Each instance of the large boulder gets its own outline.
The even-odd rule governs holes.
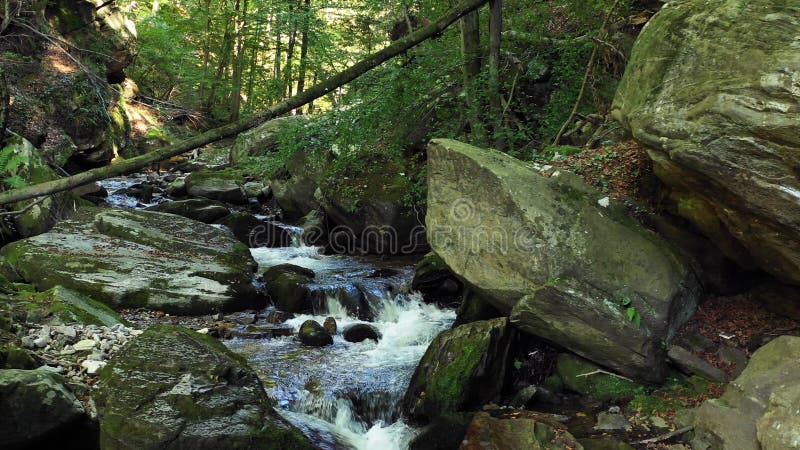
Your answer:
[[[302,433],[278,416],[257,375],[247,364],[244,358],[235,354],[214,339],[181,327],[163,324],[151,327],[125,347],[100,373],[100,388],[95,397],[98,408],[102,449],[179,448],[208,449],[227,448],[274,449],[303,449],[312,447]]]
[[[623,207],[610,201],[575,174],[555,172],[548,178],[508,155],[448,140],[433,140],[429,147],[429,190],[427,223],[429,239],[434,250],[451,270],[502,313],[509,314],[512,323],[525,332],[552,341],[588,359],[626,375],[653,382],[661,382],[666,372],[664,343],[688,320],[695,308],[700,289],[693,267],[669,244],[628,217]]]
[[[796,74],[800,68],[800,54],[795,37],[800,33],[797,7],[769,0],[708,0],[700,2],[670,2],[652,18],[639,37],[614,102],[613,115],[640,141],[647,145],[657,175],[670,189],[675,211],[690,221],[716,244],[726,255],[745,267],[757,267],[787,282],[800,285],[800,176],[796,157],[800,149],[800,93]]]
[[[249,156],[264,156],[268,154],[279,150],[279,136],[282,131],[289,130],[295,127],[300,127],[310,122],[307,116],[302,115],[294,116],[290,115],[271,120],[253,129],[238,135],[235,142],[230,151],[230,163],[234,166],[242,164]]]
[[[194,172],[187,177],[185,181],[188,195],[195,197],[201,197],[222,202],[241,205],[247,203],[247,196],[242,186],[243,181],[234,177],[227,173],[210,171]]]
[[[167,201],[146,209],[154,211],[174,214],[209,224],[221,219],[229,215],[231,211],[222,203],[214,200],[204,199],[191,199],[180,201]]]
[[[257,265],[247,248],[224,230],[170,214],[142,211],[87,208],[79,211],[73,219],[60,222],[50,232],[7,245],[0,250],[0,256],[5,257],[5,270],[44,291],[58,285],[74,290],[115,308],[146,307],[179,314],[199,314],[222,310],[236,310],[254,306],[255,292],[251,282]]]
[[[797,412],[800,407],[800,381],[797,376],[800,371],[800,337],[782,336],[772,341],[755,352],[746,368],[738,378],[729,384],[722,398],[707,401],[698,409],[695,419],[696,439],[692,442],[693,448],[719,450],[775,450],[800,448],[800,420]]]
[[[252,248],[261,247],[290,247],[292,242],[292,237],[287,229],[278,225],[273,222],[261,220],[252,214],[244,212],[237,212],[224,217],[215,223],[226,226],[241,242]]]
[[[275,307],[282,311],[292,313],[311,312],[313,308],[308,285],[312,283],[315,277],[315,273],[309,269],[289,264],[282,264],[268,268],[265,272],[262,279],[266,286],[267,292]]]
[[[48,448],[58,445],[64,446],[65,432],[81,423],[85,417],[83,406],[67,386],[62,376],[43,370],[26,370],[8,369],[0,371],[0,406],[3,412],[3,420],[0,420],[0,447],[13,449],[18,448],[34,448],[38,445]],[[84,448],[92,448],[90,436],[84,436]]]
[[[477,408],[497,398],[501,392],[508,364],[507,357],[514,333],[505,317],[493,320],[473,322],[441,333],[433,340],[419,364],[412,378],[402,403],[403,412],[414,421],[426,421],[445,414]]]

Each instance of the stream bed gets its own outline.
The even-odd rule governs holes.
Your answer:
[[[323,254],[321,248],[305,246],[299,240],[300,229],[279,224],[297,236],[289,248],[252,248],[251,253],[259,265],[259,273],[275,265],[292,264],[313,270],[316,276],[309,288],[315,294],[313,314],[295,315],[280,326],[293,329],[295,335],[304,321],[313,319],[322,324],[329,316],[336,320],[339,332],[335,335],[333,345],[321,348],[303,346],[294,336],[254,339],[236,338],[223,342],[232,350],[245,356],[262,379],[280,414],[304,432],[321,449],[406,449],[417,431],[402,421],[399,412],[399,404],[416,367],[433,338],[455,321],[455,312],[424,303],[420,295],[410,291],[414,261],[403,259],[387,259]],[[145,205],[125,193],[132,186],[146,181],[142,175],[107,180],[102,184],[109,192],[109,206],[120,208],[142,208],[164,200],[157,198]],[[381,339],[377,342],[371,340],[355,343],[345,341],[341,333],[342,328],[359,323],[369,323],[379,331]],[[370,307],[367,315],[348,312],[347,298],[362,295]],[[268,316],[269,308],[260,315]]]

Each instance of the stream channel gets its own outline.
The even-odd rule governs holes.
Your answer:
[[[408,260],[399,260],[323,254],[322,248],[305,246],[299,238],[299,228],[278,224],[294,233],[293,246],[280,248],[251,248],[252,255],[259,265],[259,273],[278,264],[291,264],[311,269],[316,273],[315,284],[308,287],[316,296],[313,315],[295,315],[281,325],[292,328],[295,335],[304,321],[312,319],[322,324],[327,317],[335,317],[338,326],[333,345],[321,348],[304,347],[292,336],[257,339],[235,338],[224,342],[232,350],[245,356],[261,377],[271,397],[276,400],[280,414],[304,432],[321,449],[406,449],[417,430],[401,421],[398,406],[420,359],[435,336],[452,325],[456,312],[424,303],[420,295],[410,291],[413,268]],[[123,192],[129,187],[147,181],[143,174],[106,180],[100,184],[109,192],[107,203],[115,208],[142,208],[168,199],[156,197],[153,203],[144,205]],[[369,339],[358,343],[346,342],[340,332],[345,326],[366,322],[376,327],[382,336],[378,343]],[[345,307],[352,296],[364,296],[370,310],[356,317]]]

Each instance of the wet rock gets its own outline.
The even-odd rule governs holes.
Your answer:
[[[726,381],[727,377],[723,371],[713,366],[704,360],[685,349],[676,345],[670,345],[668,355],[670,361],[686,373],[698,375],[712,381],[721,382]]]
[[[756,351],[742,374],[729,384],[721,398],[706,401],[697,411],[694,422],[696,435],[691,448],[712,448],[746,450],[773,450],[795,448],[800,440],[800,423],[796,412],[800,405],[800,383],[796,375],[800,372],[800,337],[781,336]]]
[[[324,327],[317,322],[312,320],[307,320],[302,324],[298,333],[298,336],[303,345],[315,347],[321,347],[334,344],[332,336],[328,333]]]
[[[92,209],[80,209],[75,218],[61,222],[50,232],[7,245],[0,252],[15,272],[42,291],[60,285],[116,308],[146,307],[175,314],[198,314],[260,306],[251,281],[257,265],[247,248],[225,231],[208,225],[173,215],[146,211]]]
[[[191,199],[189,200],[168,202],[164,202],[152,207],[147,208],[147,210],[174,214],[202,222],[208,224],[212,223],[230,214],[230,210],[222,203],[217,201],[206,199]]]
[[[598,414],[597,423],[594,427],[594,430],[599,431],[631,431],[633,427],[631,423],[617,410],[616,412],[602,412]]]
[[[260,219],[249,213],[238,212],[229,215],[216,222],[225,226],[233,232],[237,239],[252,248],[261,247],[268,247],[270,248],[291,246],[291,236],[288,231],[272,222],[268,222]]]
[[[359,324],[355,324],[349,325],[344,328],[342,333],[345,340],[349,342],[357,343],[369,339],[378,342],[382,336],[381,334],[375,326],[368,324],[361,323]]]
[[[571,391],[602,401],[616,401],[620,402],[632,399],[636,393],[643,391],[643,386],[633,382],[600,372],[600,368],[588,361],[571,354],[561,354],[557,356],[556,371],[564,386]]]
[[[299,226],[302,228],[301,239],[304,244],[310,246],[325,246],[327,243],[327,238],[328,230],[326,221],[327,220],[323,212],[318,210],[314,210],[305,215],[299,222]]]
[[[309,283],[313,282],[315,275],[313,271],[302,267],[289,264],[283,264],[269,268],[263,275],[263,280],[266,286],[268,294],[276,308],[287,313],[294,313],[309,312],[313,309],[309,299],[309,290],[307,286]]]
[[[375,318],[373,312],[369,305],[363,292],[355,284],[343,284],[334,290],[334,295],[339,302],[344,306],[350,316],[355,317],[365,321],[371,321]]]
[[[436,303],[443,305],[450,305],[460,301],[462,290],[462,284],[441,258],[433,252],[428,254],[416,265],[414,277],[412,281],[412,289],[420,292],[427,302]]]
[[[749,268],[755,266],[791,284],[800,285],[800,179],[794,159],[800,146],[796,131],[800,95],[793,77],[800,67],[794,39],[800,31],[794,12],[769,0],[713,0],[687,8],[684,3],[670,2],[653,17],[638,38],[614,101],[613,115],[638,140],[647,145],[655,173],[671,190],[669,196],[677,213],[691,222],[708,237],[730,258]]]
[[[429,146],[429,203],[426,219],[433,249],[454,273],[511,320],[521,331],[556,343],[600,365],[627,376],[653,382],[661,382],[666,374],[665,351],[662,346],[693,313],[701,289],[693,265],[666,241],[629,218],[623,206],[614,202],[607,208],[596,203],[604,195],[585,184],[579,176],[568,173],[545,177],[522,162],[500,152],[482,149],[450,140],[434,140]],[[632,310],[642,320],[630,320],[628,308]]]
[[[552,449],[570,449],[583,450],[583,448],[572,435],[562,427],[557,428],[553,425],[531,418],[524,417],[518,418],[495,418],[485,412],[479,412],[475,416],[469,426],[460,447],[461,450],[487,450]]]
[[[271,449],[303,449],[312,448],[305,437],[275,412],[259,378],[242,357],[233,353],[216,340],[181,327],[160,324],[153,326],[127,346],[101,373],[101,388],[96,394],[102,448],[190,448],[199,449],[236,448]]]
[[[449,413],[433,418],[430,422],[411,442],[409,446],[409,450],[451,450],[459,448],[465,434],[469,425],[475,413]]]
[[[28,318],[53,324],[80,324],[87,325],[91,324],[108,326],[112,326],[123,322],[122,318],[114,311],[104,304],[92,299],[73,290],[58,285],[46,291],[34,294],[26,298],[23,302],[28,312]]]
[[[77,427],[84,418],[84,408],[59,375],[43,370],[10,370],[0,370],[0,409],[3,413],[3,420],[0,420],[0,448],[22,448],[44,443],[61,435],[70,427]],[[91,447],[91,436],[86,436],[86,446]]]
[[[188,194],[187,189],[185,177],[183,178],[179,178],[169,183],[165,190],[168,195],[179,198],[184,197]]]
[[[202,171],[200,172],[194,172],[187,177],[185,181],[188,195],[194,197],[200,197],[238,205],[247,204],[247,197],[241,185],[240,181],[232,179],[220,177],[216,177],[214,172],[210,171]]]
[[[327,317],[324,322],[323,326],[328,333],[329,334],[333,336],[337,333],[337,323],[334,317]]]
[[[443,414],[476,408],[497,398],[501,391],[506,369],[509,349],[512,338],[512,332],[505,317],[488,321],[475,322],[442,332],[432,342],[416,369],[402,403],[403,412],[414,421],[429,419]]]

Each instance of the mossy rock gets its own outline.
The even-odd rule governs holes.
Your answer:
[[[163,202],[147,209],[153,211],[174,214],[194,220],[209,224],[217,221],[229,215],[231,211],[222,203],[214,200],[204,199],[190,199],[190,200]]]
[[[125,347],[100,374],[100,388],[95,398],[98,408],[102,448],[122,449],[188,448],[201,449],[229,448],[234,449],[311,449],[311,445],[302,433],[279,416],[273,409],[273,405],[256,373],[248,366],[246,360],[212,338],[181,327],[162,324],[151,327]]]
[[[8,369],[0,371],[0,406],[3,412],[3,419],[0,423],[0,448],[25,448],[38,444],[55,443],[47,440],[62,437],[69,429],[77,426],[85,417],[83,406],[67,386],[64,379],[59,375],[43,370],[25,370]],[[89,436],[84,436],[86,447],[93,447]]]
[[[70,289],[58,285],[44,292],[26,295],[22,294],[18,297],[20,302],[28,311],[29,319],[37,317],[52,324],[72,324],[76,323],[87,325],[92,324],[110,327],[117,324],[126,323],[117,313],[104,304]]]
[[[469,410],[480,406],[496,398],[501,392],[507,366],[507,359],[513,331],[508,326],[508,321],[505,317],[492,320],[469,323],[441,333],[434,339],[416,369],[402,403],[403,411],[412,419],[418,421],[430,420],[443,414]]]
[[[450,450],[459,448],[468,427],[475,413],[448,413],[434,418],[410,443],[409,450]]]
[[[13,344],[8,343],[6,344],[0,344],[0,369],[34,369],[39,366],[32,353]]]
[[[459,448],[463,450],[503,449],[560,450],[583,450],[581,444],[562,426],[557,428],[552,424],[529,417],[494,417],[486,412],[479,412],[473,419]]]
[[[313,282],[315,275],[313,271],[305,268],[288,264],[283,264],[268,268],[263,276],[263,280],[266,286],[268,294],[275,307],[282,311],[293,313],[311,312],[313,306],[311,302],[310,293],[307,285]]]
[[[256,264],[247,248],[227,232],[212,226],[173,215],[146,211],[110,210],[87,208],[79,211],[73,219],[63,221],[47,233],[13,243],[0,249],[0,254],[13,272],[43,291],[60,285],[116,308],[146,307],[178,314],[201,314],[223,310],[239,310],[260,305],[252,284]]]
[[[560,354],[557,359],[556,370],[566,389],[601,401],[624,402],[632,399],[636,394],[644,392],[645,386],[613,376],[602,373],[595,373],[599,367],[579,357],[568,354]]]

